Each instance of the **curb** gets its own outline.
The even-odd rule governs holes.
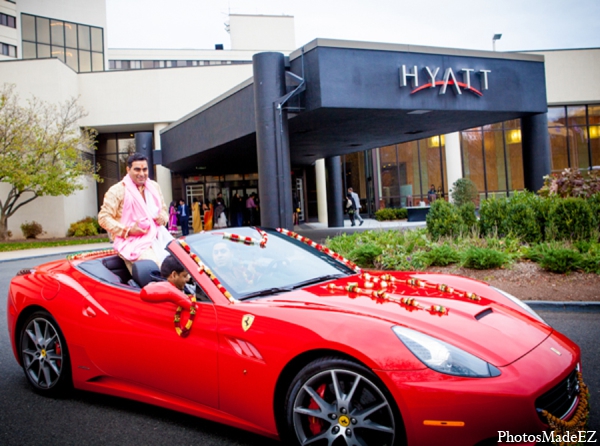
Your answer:
[[[560,311],[560,310],[575,311],[579,311],[600,312],[600,302],[590,301],[522,301],[535,310]]]

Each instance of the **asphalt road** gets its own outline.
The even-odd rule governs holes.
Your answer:
[[[20,269],[33,266],[39,263],[65,257],[61,256],[6,262],[0,263],[0,444],[8,446],[51,445],[204,445],[274,446],[280,443],[236,429],[175,412],[117,398],[77,391],[69,399],[55,400],[39,396],[31,390],[20,367],[16,363],[11,351],[6,325],[6,299],[9,281]],[[600,348],[597,343],[600,338],[600,312],[586,311],[552,311],[544,310],[538,312],[548,323],[571,338],[580,345],[583,354],[584,378],[591,391],[592,415],[588,429],[600,432]]]

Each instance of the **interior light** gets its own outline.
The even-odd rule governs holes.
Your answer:
[[[598,139],[600,136],[600,126],[590,126],[588,131],[589,139]]]
[[[512,144],[521,143],[521,130],[519,129],[516,129],[512,130],[506,131],[506,140],[508,144]]]
[[[429,148],[435,148],[440,147],[440,139],[441,141],[441,145],[444,146],[445,144],[445,136],[443,135],[438,135],[440,136],[436,136],[429,138],[428,137],[427,143]]]

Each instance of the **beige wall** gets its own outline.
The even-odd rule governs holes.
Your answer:
[[[597,79],[600,71],[600,49],[583,49],[581,50],[562,50],[534,52],[545,57],[545,63],[547,95],[548,105],[573,104],[591,104],[600,102],[600,84]]]
[[[252,76],[252,65],[214,66],[148,70],[115,71],[95,73],[86,73],[78,76],[79,88],[82,104],[89,112],[88,117],[81,121],[83,125],[101,129],[105,126],[122,126],[124,130],[132,130],[131,125],[148,124],[146,130],[152,131],[154,123],[173,122]]]
[[[281,51],[283,52],[296,50],[294,23],[294,16],[279,16],[237,15],[229,15],[229,29],[231,40],[231,46],[232,50],[274,51]]]

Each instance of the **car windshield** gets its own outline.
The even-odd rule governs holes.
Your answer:
[[[226,289],[237,299],[245,299],[269,295],[291,290],[337,278],[355,274],[354,270],[332,257],[313,248],[302,242],[269,229],[264,230],[268,235],[266,246],[262,248],[258,244],[262,238],[261,234],[254,228],[230,228],[226,231],[217,230],[194,235],[185,239],[193,253],[197,254],[204,264],[209,267]],[[231,235],[242,238],[250,237],[256,244],[250,245],[230,240]]]

